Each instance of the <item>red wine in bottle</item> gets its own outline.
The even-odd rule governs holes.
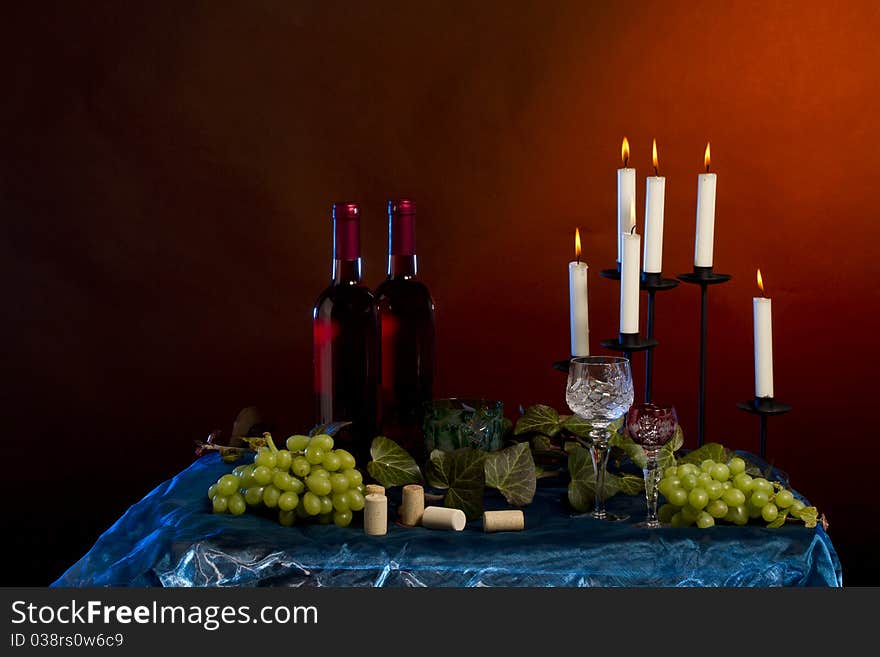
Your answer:
[[[415,244],[415,204],[407,198],[388,202],[389,236],[389,249],[387,279],[375,290],[379,312],[381,343],[381,371],[380,402],[383,433],[415,455],[422,454],[424,447],[422,424],[425,402],[431,400],[435,365],[435,337],[434,304],[427,287],[417,277],[417,258]]]
[[[351,421],[353,425],[343,428],[336,436],[336,444],[352,452],[360,465],[366,465],[370,444],[377,430],[377,392],[379,373],[379,334],[377,309],[374,295],[362,283],[362,264],[360,254],[360,208],[355,203],[336,203],[332,206],[333,240],[332,283],[318,297],[313,312],[314,380],[318,423]]]

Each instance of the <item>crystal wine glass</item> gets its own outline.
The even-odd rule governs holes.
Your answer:
[[[663,407],[648,403],[634,405],[627,414],[627,427],[630,435],[634,442],[642,446],[647,456],[647,466],[643,469],[645,484],[647,507],[647,519],[639,525],[650,528],[659,528],[660,524],[657,517],[657,504],[658,488],[661,474],[658,470],[658,458],[661,448],[673,438],[677,427],[677,416],[674,407]]]
[[[566,401],[571,410],[590,424],[592,428],[590,434],[592,440],[590,451],[596,476],[594,517],[603,520],[619,520],[624,518],[607,513],[605,509],[605,479],[609,447],[610,432],[608,426],[627,412],[633,402],[634,395],[630,364],[627,359],[619,357],[590,356],[574,358],[570,362],[566,392]]]

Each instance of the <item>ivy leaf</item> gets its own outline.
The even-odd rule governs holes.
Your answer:
[[[767,528],[777,528],[782,527],[785,522],[788,515],[788,511],[787,509],[780,512],[776,519],[767,524]]]
[[[645,483],[643,478],[635,475],[623,474],[623,475],[616,477],[619,491],[627,495],[637,495],[645,492]]]
[[[532,502],[536,488],[536,472],[534,460],[528,443],[522,442],[502,450],[488,454],[485,458],[485,485],[498,489],[510,504],[516,506],[524,506]]]
[[[332,436],[336,434],[342,428],[351,424],[351,421],[341,421],[335,422],[317,425],[311,429],[308,435],[313,436],[321,434]]]
[[[443,503],[446,507],[462,509],[468,519],[474,519],[482,513],[485,484],[485,465],[486,453],[480,450],[466,447],[450,452],[432,451],[426,471],[428,481],[431,486],[448,489]]]
[[[589,437],[590,431],[592,431],[592,426],[587,421],[575,414],[567,417],[561,422],[560,426],[575,436],[584,437]]]
[[[818,520],[818,509],[814,506],[808,506],[795,513],[791,514],[803,521],[807,528],[812,528],[816,527]]]
[[[593,507],[595,491],[595,479],[591,457],[586,449],[579,445],[574,445],[569,451],[568,465],[571,480],[568,487],[568,500],[572,507],[581,512],[587,511]]]
[[[524,414],[517,420],[514,432],[515,436],[525,433],[535,432],[551,436],[555,435],[559,430],[559,415],[556,410],[548,406],[539,404],[527,408]]]
[[[647,458],[643,448],[635,443],[630,437],[617,433],[611,436],[609,443],[610,446],[620,448],[633,463],[640,469],[644,469],[647,464]]]
[[[668,467],[675,466],[676,462],[675,452],[679,450],[683,445],[684,441],[683,432],[680,426],[677,426],[674,434],[671,440],[662,447],[658,459],[658,466],[662,471]]]
[[[373,440],[370,452],[373,460],[367,464],[367,469],[371,477],[387,488],[422,482],[421,472],[416,462],[409,453],[392,440],[382,436],[378,436]]]
[[[542,435],[535,435],[531,440],[531,444],[533,449],[540,452],[544,451],[548,451],[552,449],[552,444],[550,438],[546,436]]]
[[[727,463],[731,457],[732,452],[719,443],[706,443],[701,447],[691,452],[679,459],[679,463],[691,463],[699,466],[703,460],[710,459],[718,463]]]

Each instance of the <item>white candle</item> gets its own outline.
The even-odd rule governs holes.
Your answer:
[[[653,141],[653,163],[655,175],[647,177],[645,208],[645,222],[644,231],[645,237],[643,270],[647,273],[662,273],[663,230],[665,197],[665,177],[659,175],[659,166],[657,153],[656,140]]]
[[[623,167],[617,170],[617,218],[618,248],[617,263],[622,262],[622,234],[628,234],[635,224],[636,182],[636,169],[627,167],[630,154],[629,140],[624,136],[621,151]]]
[[[754,350],[755,370],[755,398],[762,398],[774,397],[773,383],[772,327],[772,306],[770,297],[753,297]],[[759,288],[764,292],[763,283],[760,270],[759,269],[757,275]]]
[[[622,233],[623,250],[621,265],[620,298],[620,322],[619,333],[624,334],[637,334],[639,330],[639,308],[640,258],[641,236],[634,233]]]
[[[569,263],[570,318],[571,352],[572,357],[590,356],[589,339],[588,288],[588,264],[581,261],[581,247],[579,231],[576,228],[575,241],[576,260]]]
[[[716,191],[716,174],[708,172],[710,164],[710,146],[707,142],[704,160],[706,172],[698,175],[698,192],[695,249],[694,263],[695,267],[713,267],[713,253]]]

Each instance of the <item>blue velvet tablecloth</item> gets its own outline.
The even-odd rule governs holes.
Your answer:
[[[239,517],[212,514],[205,490],[231,467],[210,454],[160,486],[128,510],[53,586],[640,586],[842,586],[841,567],[829,537],[820,526],[814,529],[791,525],[780,528],[720,526],[706,530],[666,528],[649,530],[632,526],[645,517],[644,496],[618,496],[609,500],[609,510],[630,513],[631,520],[618,523],[600,522],[586,516],[572,516],[566,504],[564,487],[540,485],[534,502],[525,509],[525,532],[484,534],[479,521],[469,523],[462,533],[390,525],[386,537],[367,537],[360,526],[302,525],[286,528],[268,518],[248,513]],[[503,498],[488,498],[488,507],[503,508]]]

